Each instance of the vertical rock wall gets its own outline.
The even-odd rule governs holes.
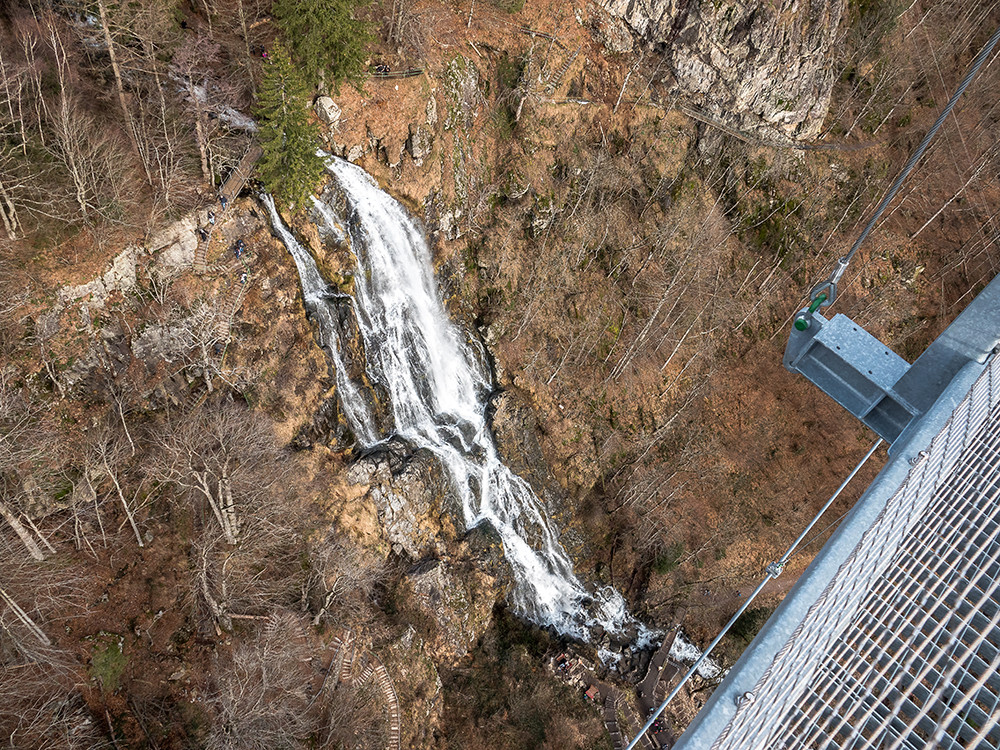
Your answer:
[[[750,0],[600,0],[607,11],[667,56],[680,89],[692,96],[700,107],[729,125],[745,130],[762,130],[797,139],[808,139],[818,134],[829,105],[833,79],[831,58],[846,0],[777,0],[767,3]]]

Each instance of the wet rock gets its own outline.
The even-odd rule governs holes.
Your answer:
[[[465,533],[462,543],[465,553],[470,559],[474,559],[477,565],[495,578],[498,591],[498,598],[502,598],[513,583],[510,568],[506,561],[501,538],[490,522],[482,522]]]
[[[640,651],[634,665],[634,671],[642,675],[644,675],[647,671],[652,658],[653,652],[647,650],[645,651]]]
[[[357,144],[350,147],[346,150],[346,157],[347,161],[354,163],[360,160],[365,155],[366,151],[364,144]]]
[[[600,0],[611,16],[625,22],[633,32],[658,48],[664,49],[680,89],[694,97],[699,106],[728,125],[778,137],[804,139],[816,136],[829,106],[834,74],[830,60],[845,7],[845,0],[785,0],[772,4],[741,0],[720,3],[703,0]],[[603,38],[614,46],[616,36],[606,34]]]
[[[338,446],[352,446],[356,442],[346,418],[341,409],[339,398],[334,394],[324,400],[320,407],[315,413],[311,422],[301,428],[292,441],[292,447],[297,450],[307,449],[318,443],[334,443]]]

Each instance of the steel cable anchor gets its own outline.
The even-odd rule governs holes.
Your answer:
[[[827,279],[816,284],[811,291],[810,296],[811,301],[808,307],[795,318],[794,327],[800,331],[806,331],[810,326],[813,313],[822,308],[833,304],[837,296],[837,285],[851,260],[847,255],[838,259],[836,267]]]

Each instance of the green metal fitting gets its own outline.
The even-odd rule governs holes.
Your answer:
[[[828,295],[825,291],[816,297],[810,304],[808,308],[808,312],[812,313],[816,312],[819,308],[828,298]]]

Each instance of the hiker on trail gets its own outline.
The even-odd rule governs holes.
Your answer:
[[[215,224],[215,216],[214,212],[210,211],[208,213],[208,220],[210,224],[214,226]]]
[[[247,280],[247,274],[248,273],[245,272],[241,273],[240,280],[241,284],[245,284]]]
[[[245,249],[245,244],[241,238],[236,244],[235,249],[234,247],[234,252],[237,258],[241,257],[242,254]]]
[[[220,193],[219,200],[223,210],[226,210],[227,205],[228,201],[225,195]]]
[[[204,242],[208,240],[208,235],[204,228],[200,227],[197,230],[198,237]]]

